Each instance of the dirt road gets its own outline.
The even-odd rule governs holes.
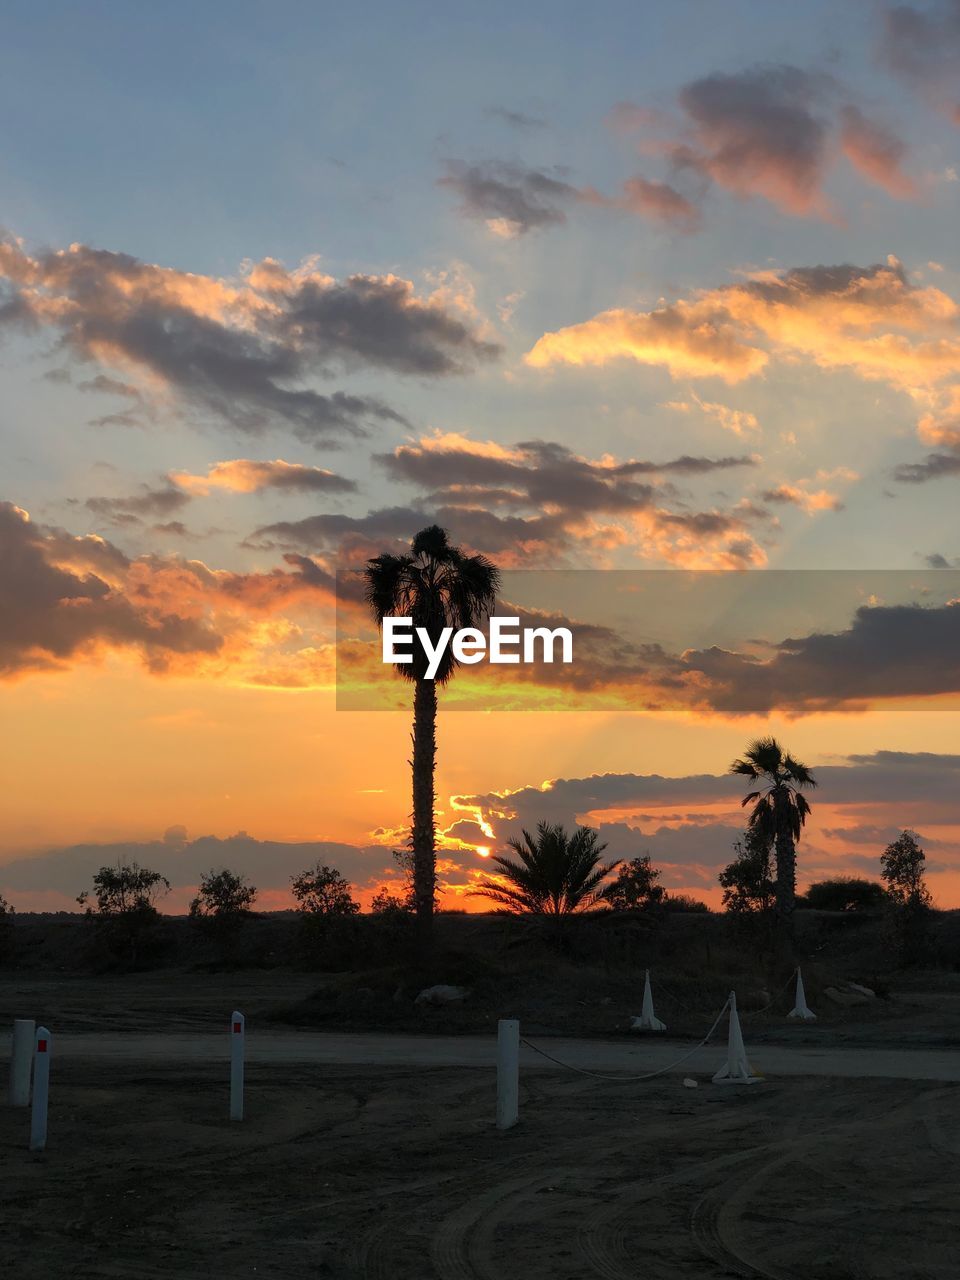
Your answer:
[[[247,1055],[250,1062],[269,1063],[416,1067],[492,1067],[495,1062],[495,1039],[487,1037],[419,1036],[367,1033],[315,1033],[253,1028],[247,1032]],[[960,1081],[960,1050],[923,1048],[878,1050],[760,1044],[752,1049],[748,1042],[748,1056],[755,1071],[770,1077],[799,1076]],[[55,1034],[54,1058],[109,1060],[119,1062],[212,1063],[224,1060],[228,1049],[226,1028],[222,1034],[198,1033]],[[639,1074],[664,1068],[689,1053],[691,1043],[653,1039],[602,1041],[550,1037],[532,1041],[557,1059],[581,1069]],[[725,1033],[722,1027],[711,1045],[697,1051],[675,1069],[679,1074],[712,1074],[725,1059]],[[523,1047],[521,1065],[525,1069],[563,1070],[531,1049]]]
[[[253,1060],[248,1070],[247,1121],[227,1121],[227,1091],[220,1066],[63,1057],[55,1064],[49,1147],[39,1158],[26,1151],[27,1114],[0,1107],[0,1248],[6,1280],[49,1276],[74,1280],[316,1280],[632,1280],[719,1280],[730,1275],[768,1280],[953,1280],[960,1243],[960,1087],[887,1080],[783,1079],[748,1089],[684,1089],[677,1078],[615,1085],[557,1071],[526,1071],[522,1080],[521,1124],[503,1135],[491,1126],[493,1091],[489,1068],[352,1067]]]

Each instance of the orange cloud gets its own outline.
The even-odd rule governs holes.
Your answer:
[[[944,380],[960,376],[960,306],[940,288],[915,284],[896,258],[867,268],[840,266],[757,272],[740,283],[704,291],[648,312],[621,310],[603,312],[585,322],[542,336],[526,356],[527,364],[541,369],[556,364],[598,367],[618,358],[664,367],[672,377],[718,377],[731,384],[762,373],[772,361],[806,359],[823,369],[848,370],[865,379],[884,382],[921,400],[930,398]],[[952,435],[956,404],[952,388],[943,415],[930,413],[922,420],[921,433],[928,442],[944,443]],[[702,407],[724,423],[723,405],[700,401]],[[727,425],[745,426],[746,420],[727,419]],[[672,402],[671,407],[682,408],[685,402]]]
[[[357,484],[323,468],[288,462],[281,459],[270,461],[256,461],[248,459],[236,459],[214,463],[205,475],[196,475],[185,472],[171,472],[169,478],[172,483],[187,493],[203,496],[216,489],[245,494],[271,489],[311,492],[348,492],[356,490]]]

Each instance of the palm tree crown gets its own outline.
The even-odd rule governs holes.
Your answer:
[[[749,825],[771,841],[775,841],[784,823],[793,841],[798,841],[811,805],[801,793],[802,788],[817,786],[815,778],[806,766],[789,755],[774,737],[766,737],[752,742],[743,756],[732,763],[729,771],[766,784],[766,789],[751,791],[742,799],[742,806],[755,803],[749,819]]]
[[[522,838],[508,841],[509,846],[518,856],[519,862],[502,856],[490,859],[498,868],[502,879],[483,881],[472,893],[492,900],[513,913],[562,916],[594,904],[598,899],[598,889],[605,877],[619,865],[619,860],[603,865],[601,856],[606,846],[599,843],[597,832],[587,827],[578,827],[571,837],[562,826],[539,822],[535,838],[524,828]]]
[[[452,627],[454,631],[479,625],[494,608],[500,585],[500,571],[482,554],[469,555],[450,543],[444,529],[431,526],[419,532],[412,541],[410,553],[402,555],[384,554],[366,561],[366,598],[379,626],[390,616],[410,617],[415,627],[423,627],[435,644],[444,627]],[[400,674],[412,681],[424,679],[428,663],[423,647],[414,642],[411,663],[397,665]],[[437,683],[446,684],[458,662],[448,644],[435,677]]]

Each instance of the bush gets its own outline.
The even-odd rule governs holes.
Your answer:
[[[85,910],[86,917],[96,927],[98,942],[103,946],[106,958],[110,963],[133,969],[149,967],[158,960],[166,941],[160,926],[160,915],[155,903],[170,889],[170,882],[159,873],[140,866],[135,862],[100,867],[93,879],[95,906],[90,905],[90,891],[83,891],[76,900]]]
[[[13,925],[14,909],[0,893],[0,963],[6,962],[12,957],[14,949],[13,938]]]
[[[665,894],[664,888],[656,883],[662,873],[652,865],[649,853],[620,865],[616,879],[601,892],[600,898],[607,902],[614,911],[636,910],[654,906],[661,902]]]
[[[663,909],[667,912],[709,914],[710,910],[709,906],[701,900],[695,898],[691,895],[681,893],[677,894],[666,893],[660,904]]]
[[[218,871],[211,871],[202,876],[198,894],[190,904],[189,915],[196,925],[219,949],[223,960],[236,963],[239,938],[243,925],[253,917],[252,907],[258,891],[242,877],[226,869]]]
[[[879,882],[856,877],[838,877],[811,884],[805,894],[798,898],[798,907],[820,910],[849,912],[879,909],[886,903],[886,895],[883,887]]]

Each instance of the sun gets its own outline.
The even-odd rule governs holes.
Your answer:
[[[476,846],[476,853],[483,858],[488,858],[491,853],[491,848],[488,846]]]

